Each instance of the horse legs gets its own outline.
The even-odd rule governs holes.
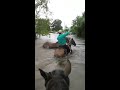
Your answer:
[[[72,48],[70,51],[70,54],[72,54]]]
[[[72,54],[72,52],[71,45],[68,46],[70,50],[70,54]]]
[[[64,49],[65,56],[66,55],[68,54],[67,49]]]

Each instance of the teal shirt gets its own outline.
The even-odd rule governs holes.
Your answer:
[[[65,45],[66,43],[66,36],[70,34],[70,32],[65,32],[67,33],[61,34],[57,37],[58,43],[60,45]]]

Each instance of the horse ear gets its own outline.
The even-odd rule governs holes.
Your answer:
[[[39,70],[41,75],[46,81],[48,77],[48,73],[40,69]]]

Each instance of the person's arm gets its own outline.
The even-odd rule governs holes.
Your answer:
[[[61,35],[60,37],[65,37],[70,34],[70,32],[66,32],[66,33]]]

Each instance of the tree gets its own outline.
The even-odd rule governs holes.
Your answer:
[[[75,32],[78,37],[82,37],[85,38],[85,12],[81,15],[83,16],[77,16],[75,20],[73,20],[73,25],[71,27],[71,31],[72,31],[74,34]]]
[[[61,22],[62,24],[62,21],[58,19],[57,19],[53,21],[51,25],[52,29],[52,31],[57,31],[61,29],[62,29]]]
[[[48,10],[49,12],[48,5],[49,0],[35,0],[35,18],[36,18],[40,17],[40,13],[41,13],[44,14],[42,13],[47,14]]]
[[[35,32],[37,32],[37,34],[41,35],[45,35],[49,34],[50,28],[50,22],[48,18],[47,19],[47,15],[49,11],[48,4],[49,0],[35,0]],[[41,14],[46,16],[46,18],[41,18]]]
[[[38,34],[45,35],[49,34],[50,28],[50,24],[49,19],[38,19],[36,20],[37,24],[36,31]]]

